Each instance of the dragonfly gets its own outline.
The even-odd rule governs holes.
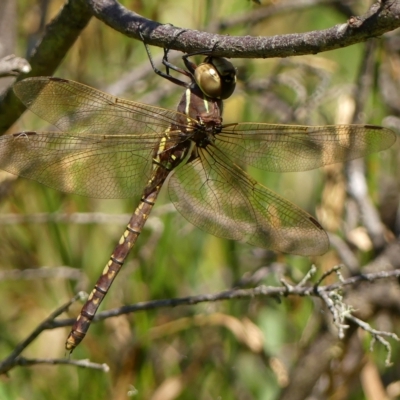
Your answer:
[[[315,218],[254,180],[241,166],[248,165],[264,170],[279,172],[311,170],[325,165],[354,159],[389,148],[396,140],[395,133],[383,127],[371,125],[300,126],[250,122],[222,124],[223,101],[233,94],[236,83],[236,70],[229,60],[208,54],[199,66],[191,61],[188,54],[183,56],[184,69],[170,64],[166,50],[163,61],[167,72],[156,69],[146,46],[151,64],[157,74],[185,89],[176,111],[119,98],[74,81],[52,77],[31,77],[14,84],[14,92],[28,109],[56,127],[57,131],[27,131],[1,136],[0,141],[0,168],[19,176],[34,180],[60,191],[98,198],[132,198],[138,204],[102,273],[89,296],[66,341],[66,350],[72,352],[84,338],[97,310],[138,238],[167,178],[170,199],[180,213],[194,225],[214,235],[281,252],[306,256],[321,255],[329,249],[329,242],[326,232]],[[171,70],[184,76],[187,82],[171,75]]]

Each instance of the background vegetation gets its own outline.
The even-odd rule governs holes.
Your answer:
[[[278,301],[270,298],[255,298],[159,309],[120,316],[93,325],[84,341],[72,355],[72,359],[85,359],[109,365],[109,372],[62,365],[38,365],[14,368],[0,383],[1,399],[170,399],[264,399],[285,398],[286,388],[303,374],[317,374],[307,399],[380,399],[399,396],[400,368],[397,362],[389,368],[385,367],[386,350],[379,345],[369,353],[369,335],[351,326],[345,340],[339,341],[328,311],[319,299],[291,296]],[[66,302],[79,290],[89,291],[101,272],[136,205],[128,200],[99,200],[64,194],[23,179],[13,180],[5,174],[1,189],[0,220],[0,359],[6,357],[23,338],[54,310]],[[282,59],[235,59],[239,80],[236,94],[226,102],[225,122],[244,121],[315,124],[350,123],[356,121],[373,124],[395,124],[399,104],[396,95],[399,66],[397,34],[393,32],[373,41],[319,54]],[[176,212],[164,191],[137,244],[103,304],[102,310],[151,300],[219,292],[236,286],[277,285],[283,275],[289,282],[298,282],[314,263],[320,274],[345,261],[335,246],[324,256],[313,259],[279,254],[214,237],[195,228]],[[347,21],[349,8],[354,14],[366,12],[370,2],[312,2],[301,8],[288,7],[254,23],[251,14],[280,5],[283,1],[262,1],[261,5],[245,0],[200,1],[196,0],[125,0],[121,4],[149,19],[182,27],[232,35],[266,36],[323,29]],[[79,81],[126,98],[174,109],[182,93],[180,89],[151,72],[142,42],[125,37],[93,17],[54,75]],[[347,198],[343,165],[304,173],[278,174],[250,171],[256,179],[313,214],[352,253],[353,269],[346,263],[342,273],[346,276],[359,274],[379,253],[361,224],[355,201]],[[397,234],[396,222],[399,193],[397,144],[393,149],[365,160],[369,193],[386,224],[385,241],[393,241]],[[15,20],[16,54],[23,57],[64,2],[60,0],[38,1],[17,0],[18,13]],[[386,304],[379,301],[399,295],[396,284],[386,282],[374,304],[360,300],[372,308],[360,315],[378,329],[396,332],[399,326],[397,301]],[[64,345],[69,327],[44,331],[22,354],[28,358],[62,358],[65,354]],[[355,96],[366,63],[372,66],[368,76],[371,80],[362,110],[354,117],[354,111],[360,99]],[[28,111],[10,132],[47,126]],[[84,212],[82,223],[54,221],[55,215],[66,216]],[[324,367],[318,365],[319,355],[331,351],[330,362]],[[67,317],[76,317],[82,304],[76,303],[68,310]],[[393,361],[399,358],[399,346],[393,342]],[[113,214],[102,224],[98,213]],[[152,48],[157,63],[163,50]],[[240,15],[245,22],[235,22]],[[223,22],[231,24],[225,30]]]

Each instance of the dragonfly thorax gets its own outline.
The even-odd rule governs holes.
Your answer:
[[[182,133],[186,138],[195,143],[197,147],[204,148],[215,141],[215,136],[221,132],[222,128],[222,118],[223,104],[221,99],[211,98],[205,95],[196,83],[193,83],[186,91],[179,104],[178,109],[183,115],[178,117],[179,124],[174,127],[180,129]],[[186,116],[190,117],[189,120]]]
[[[178,110],[182,115],[177,117],[177,121],[181,127],[183,127],[186,132],[191,131],[197,126],[201,126],[204,129],[212,130],[217,126],[221,126],[222,122],[223,104],[221,99],[211,98],[205,95],[197,84],[191,84],[186,90],[178,106]],[[190,117],[189,121],[186,116]]]
[[[214,125],[209,123],[205,125],[199,125],[194,129],[192,133],[191,140],[195,143],[198,148],[205,148],[209,145],[215,142],[215,135],[221,132],[221,125]]]

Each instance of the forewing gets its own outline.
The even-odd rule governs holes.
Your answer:
[[[308,126],[239,123],[225,126],[220,134],[216,136],[216,145],[223,150],[237,162],[248,164],[260,169],[275,172],[304,171],[339,162],[350,160],[387,149],[395,142],[396,136],[394,132],[388,129],[377,126],[367,125]]]
[[[17,134],[0,136],[0,168],[14,174],[29,178],[61,191],[99,198],[128,198],[138,199],[151,174],[152,165],[151,148],[140,149],[134,141],[111,136],[106,137],[83,134],[74,136],[63,132],[38,133],[34,132],[25,132]]]
[[[174,111],[143,104],[118,98],[85,85],[72,81],[58,78],[46,77],[36,77],[23,80],[14,84],[14,91],[25,106],[42,118],[62,130],[78,134],[85,133],[114,135],[128,134],[136,138],[146,137],[148,141],[152,137],[154,142],[162,137],[166,129],[170,127],[171,123],[176,122],[178,113]]]
[[[229,239],[244,241],[256,246],[299,255],[319,255],[325,253],[329,247],[329,243],[326,233],[314,218],[296,206],[277,195],[251,178],[240,168],[234,164],[221,152],[209,145],[206,149],[199,149],[200,157],[193,161],[177,169],[172,176],[169,183],[169,193],[172,201],[180,213],[193,224],[206,231],[217,236]]]

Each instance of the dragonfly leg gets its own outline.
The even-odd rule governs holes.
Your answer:
[[[170,75],[169,70],[170,69],[174,70],[185,75],[193,79],[192,75],[188,72],[175,66],[168,61],[168,55],[169,49],[164,49],[164,54],[162,63],[166,68],[166,73],[158,69],[155,65],[149,48],[146,42],[145,42],[143,34],[139,30],[139,33],[144,45],[151,65],[154,72],[158,75],[182,87],[188,88],[191,84],[178,79]]]
[[[183,61],[186,67],[190,72],[193,76],[196,68],[196,65],[187,59],[190,57],[197,55],[212,55],[218,45],[219,41],[215,41],[215,42],[212,49],[210,50],[204,50],[186,54],[182,56]]]

